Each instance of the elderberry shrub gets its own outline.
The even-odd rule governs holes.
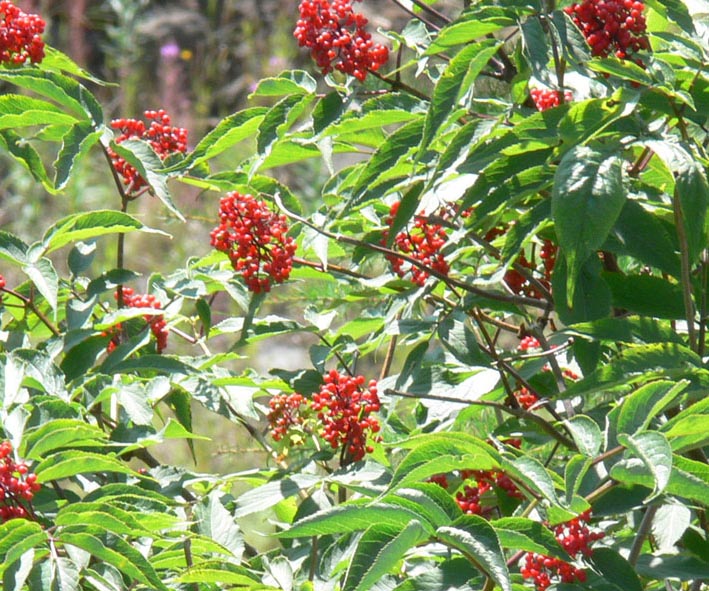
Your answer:
[[[45,58],[45,45],[42,37],[46,24],[40,16],[26,13],[9,1],[1,1],[0,6],[0,62],[17,65],[24,64],[28,59],[33,63],[39,63]]]
[[[37,481],[36,475],[29,473],[29,469],[26,463],[22,461],[15,462],[12,457],[13,447],[9,441],[3,441],[0,445],[0,523],[4,523],[12,519],[30,519],[33,515],[31,505],[34,494],[40,490],[41,486]]]
[[[353,76],[360,81],[364,81],[368,71],[376,71],[388,61],[388,49],[384,46],[373,42],[370,34],[365,28],[369,21],[364,15],[354,12],[351,0],[304,0],[299,4],[300,17],[295,28],[294,35],[300,46],[310,48],[313,59],[325,75],[334,69]]]
[[[155,111],[149,110],[144,112],[145,118],[150,121],[149,127],[141,120],[121,118],[111,121],[111,127],[121,133],[115,139],[115,143],[119,144],[129,139],[139,139],[148,142],[158,156],[164,161],[168,156],[178,153],[185,153],[187,149],[187,130],[183,128],[172,126],[170,117],[163,109]],[[138,172],[135,168],[113,150],[109,149],[109,154],[116,172],[121,176],[126,187],[126,193],[130,195],[136,195],[143,189],[148,188],[148,183]]]
[[[397,233],[392,244],[392,249],[409,256],[443,275],[447,275],[450,269],[441,250],[449,239],[442,225],[431,222],[422,212],[414,217],[413,227]],[[390,254],[386,256],[395,274],[403,278],[410,274],[411,281],[420,286],[424,285],[430,274],[427,270],[418,267],[400,257]],[[400,202],[395,202],[391,207],[389,212],[384,221],[387,226],[391,227],[398,211]],[[382,244],[386,245],[389,233],[388,228],[383,235]]]
[[[211,231],[211,243],[218,251],[226,253],[236,271],[240,271],[248,289],[255,293],[270,292],[272,282],[281,283],[288,279],[293,265],[293,257],[297,248],[295,240],[287,235],[288,229],[286,217],[272,212],[263,201],[259,201],[251,195],[232,192],[221,199],[219,210],[220,224]]]

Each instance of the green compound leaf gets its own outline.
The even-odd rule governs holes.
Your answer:
[[[112,456],[77,450],[57,452],[46,458],[35,467],[34,471],[37,476],[37,481],[42,483],[74,476],[85,473],[117,472],[137,476],[137,474],[125,464]]]
[[[619,434],[618,439],[619,443],[624,446],[635,456],[641,460],[653,476],[653,498],[660,495],[668,485],[672,470],[672,450],[665,436],[657,431],[642,431],[633,435]]]
[[[5,94],[0,97],[0,129],[8,129],[31,126],[58,125],[73,125],[77,120],[74,116],[65,113],[54,104],[43,100],[16,94]]]
[[[66,447],[94,447],[103,445],[107,436],[102,430],[79,420],[73,419],[56,419],[44,423],[25,437],[24,443],[26,450],[24,457],[34,460],[40,460],[49,452]]]
[[[46,169],[38,152],[27,140],[9,129],[0,130],[0,147],[6,150],[10,155],[27,169],[35,180],[43,185],[46,190],[51,193],[55,192],[54,187],[48,176]]]
[[[597,455],[603,442],[603,435],[600,428],[595,421],[584,415],[576,415],[563,422],[571,434],[580,452],[589,457],[593,457]]]
[[[79,122],[72,126],[62,139],[62,146],[54,163],[55,173],[54,185],[57,191],[61,190],[65,188],[70,179],[74,166],[78,159],[85,155],[93,145],[97,143],[102,135],[101,131],[94,130],[94,128],[89,122]]]
[[[401,526],[376,524],[368,528],[359,540],[350,564],[343,586],[343,591],[366,591],[372,587],[395,566],[409,549],[426,540],[428,536],[420,521],[412,520],[402,528]]]
[[[413,520],[417,520],[420,516],[415,512],[399,506],[386,504],[366,505],[359,503],[342,505],[321,511],[296,522],[291,528],[278,534],[278,537],[287,538],[334,534],[340,534],[368,529],[373,523],[403,528]]]
[[[452,526],[439,528],[436,532],[436,536],[440,542],[458,550],[471,560],[504,591],[512,591],[512,584],[500,542],[494,529],[485,519],[474,515],[462,515]]]
[[[69,215],[49,227],[42,240],[44,254],[48,254],[68,244],[94,238],[108,234],[119,233],[127,233],[138,230],[152,232],[163,233],[146,227],[138,220],[129,214],[113,210],[97,210],[88,212]]]
[[[586,260],[602,245],[617,219],[626,201],[626,188],[623,182],[623,160],[614,154],[607,155],[585,146],[575,146],[564,155],[556,171],[552,195],[552,215],[560,246],[565,255],[567,264],[567,304],[572,306],[577,279]]]
[[[454,110],[465,93],[469,92],[471,85],[491,58],[498,50],[501,42],[493,41],[485,41],[466,46],[451,60],[446,69],[439,78],[434,89],[431,106],[427,113],[419,153],[420,155]]]
[[[91,93],[74,79],[57,72],[41,69],[20,68],[16,70],[10,70],[4,69],[0,70],[0,79],[34,92],[61,105],[64,109],[69,110],[83,119],[89,119],[97,129],[104,124],[104,119],[102,107]]]
[[[418,513],[436,528],[448,525],[460,516],[461,510],[451,495],[435,483],[416,483],[404,488],[398,489],[395,493],[387,495],[381,499],[384,503],[398,505]]]
[[[22,268],[23,272],[29,277],[39,292],[46,300],[52,309],[56,311],[58,303],[57,301],[59,285],[59,277],[51,261],[45,257],[34,262],[26,264]]]
[[[166,168],[164,172],[172,172],[178,170],[187,170],[215,157],[242,141],[255,135],[265,115],[269,109],[265,107],[253,107],[236,113],[225,118],[199,142],[187,157],[172,167]]]
[[[511,549],[537,553],[568,560],[568,555],[558,542],[553,532],[541,523],[528,518],[516,517],[504,517],[491,522],[502,547]]]
[[[13,564],[22,557],[23,554],[32,548],[36,547],[48,540],[47,534],[38,523],[32,521],[21,519],[14,519],[0,525],[0,575]]]
[[[65,526],[56,534],[57,542],[66,545],[74,546],[83,550],[100,560],[113,566],[133,580],[160,591],[170,591],[163,582],[154,569],[138,550],[122,538],[107,533],[102,527],[88,525],[86,526]]]

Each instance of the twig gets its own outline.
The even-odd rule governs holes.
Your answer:
[[[628,555],[627,560],[630,565],[634,567],[636,564],[641,552],[643,544],[650,532],[653,520],[656,513],[659,508],[659,504],[654,504],[647,508],[639,527],[636,535]]]
[[[426,399],[436,401],[456,403],[466,405],[482,406],[494,409],[498,409],[503,412],[518,418],[523,418],[531,421],[535,423],[562,445],[572,450],[577,450],[575,443],[569,438],[557,431],[553,425],[540,416],[522,409],[510,407],[496,402],[477,400],[463,400],[459,398],[444,396],[433,396],[422,394],[415,394],[403,391],[391,389],[386,389],[384,394],[398,396],[415,399]]]

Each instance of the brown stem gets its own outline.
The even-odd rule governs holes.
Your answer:
[[[462,400],[458,398],[443,396],[434,396],[423,394],[417,394],[391,389],[387,389],[384,394],[414,399],[424,399],[436,401],[449,402],[465,405],[482,406],[494,409],[498,409],[502,412],[513,416],[517,418],[523,418],[535,423],[562,445],[576,452],[577,448],[572,440],[556,430],[553,425],[540,416],[525,410],[518,408],[512,408],[506,405],[490,401],[476,400]]]
[[[11,289],[3,288],[2,291],[20,300],[26,310],[29,310],[36,315],[39,320],[51,331],[54,336],[61,336],[61,332],[59,330],[43,312],[37,308],[32,298],[29,298]]]
[[[649,534],[651,529],[654,517],[660,506],[659,504],[654,504],[647,508],[639,527],[631,548],[629,552],[627,560],[630,565],[635,566],[640,555],[643,543]]]
[[[695,329],[695,311],[692,296],[692,289],[688,241],[684,224],[684,216],[679,193],[675,191],[673,202],[674,218],[680,249],[681,275],[681,282],[683,294],[683,300],[688,333],[689,346],[692,351],[697,351],[697,345]]]
[[[403,253],[397,252],[380,245],[363,241],[344,235],[333,233],[288,210],[278,195],[273,195],[276,203],[286,216],[311,228],[323,235],[337,241],[365,248],[385,255],[394,256],[406,261],[412,265],[423,270],[442,281],[459,297],[455,288],[486,298],[522,306],[527,306],[544,309],[547,305],[540,300],[524,296],[519,296],[487,291],[464,282],[450,277],[422,263],[417,259]]]

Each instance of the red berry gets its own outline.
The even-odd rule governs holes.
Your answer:
[[[163,305],[152,295],[141,295],[135,294],[133,288],[123,286],[119,288],[123,305],[127,307],[161,309]],[[145,315],[144,317],[156,339],[156,349],[159,354],[166,348],[169,331],[166,323],[162,315]],[[102,333],[105,336],[112,336],[106,349],[109,353],[113,351],[120,342],[121,324],[116,324],[111,331]],[[119,291],[117,290],[114,296],[119,301]]]
[[[142,121],[134,119],[116,119],[111,122],[111,127],[121,133],[115,139],[115,143],[119,144],[129,139],[140,139],[148,142],[159,157],[163,160],[173,154],[187,152],[187,131],[183,128],[173,127],[169,116],[162,110],[156,111],[144,111],[145,119],[151,120],[150,126],[146,128],[146,124]],[[115,169],[122,178],[129,194],[135,194],[149,185],[147,183],[134,167],[109,148],[109,153]]]
[[[234,269],[240,271],[248,289],[255,293],[269,292],[272,282],[281,283],[288,279],[292,269],[293,257],[297,248],[294,238],[287,236],[288,228],[286,217],[270,211],[265,202],[256,200],[253,196],[232,192],[220,200],[220,225],[213,229],[210,235],[212,246],[228,255]]]
[[[3,441],[0,445],[0,523],[19,518],[28,518],[32,513],[27,511],[35,494],[40,488],[36,475],[29,473],[29,467],[22,461],[15,462],[12,456],[13,447],[9,441]]]
[[[324,75],[336,69],[363,81],[366,77],[368,71],[377,71],[388,59],[388,49],[384,46],[373,42],[369,33],[365,30],[368,20],[362,15],[353,11],[352,0],[302,0],[299,6],[300,16],[293,35],[298,41],[299,46],[310,48],[312,56]]]
[[[413,227],[399,232],[394,239],[392,248],[417,260],[441,274],[447,275],[450,269],[441,251],[449,238],[441,225],[430,222],[424,214],[420,213],[414,217]],[[387,259],[390,263],[394,272],[402,278],[409,274],[413,282],[420,286],[424,285],[430,274],[426,269],[415,266],[401,258],[394,255],[387,255]],[[391,227],[399,207],[400,202],[396,202],[391,206],[389,214],[385,219],[385,223]],[[386,244],[389,231],[385,230],[381,244]],[[442,215],[448,213],[442,209]]]
[[[44,57],[44,43],[41,36],[47,23],[38,15],[25,13],[11,2],[3,0],[0,4],[0,62],[18,65],[23,64],[29,59],[33,63],[40,63]]]
[[[564,10],[582,32],[591,48],[593,55],[604,57],[612,54],[621,59],[627,59],[639,50],[650,48],[646,34],[646,20],[642,13],[645,7],[641,1],[622,0],[616,1],[596,0],[584,0],[580,3],[575,3]],[[642,60],[639,65],[643,66]]]
[[[374,435],[380,431],[379,421],[370,414],[378,411],[380,407],[376,382],[372,379],[365,388],[365,378],[361,376],[350,376],[333,370],[324,376],[324,383],[319,392],[314,394],[310,405],[322,423],[321,435],[334,449],[341,448],[341,465],[361,460],[365,454],[373,450],[367,443],[368,438],[379,439]]]
[[[530,94],[536,107],[540,111],[544,111],[557,106],[565,102],[571,102],[573,99],[573,94],[569,91],[565,91],[562,95],[561,91],[545,89],[534,88],[530,90]]]
[[[584,582],[586,578],[586,571],[558,558],[528,552],[524,558],[524,562],[520,570],[523,578],[533,579],[537,591],[543,591],[552,584],[552,578],[564,583]],[[592,550],[589,544],[604,537],[603,532],[591,532],[587,526],[590,519],[590,509],[577,517],[552,529],[558,541],[570,556],[575,559],[592,556]]]

